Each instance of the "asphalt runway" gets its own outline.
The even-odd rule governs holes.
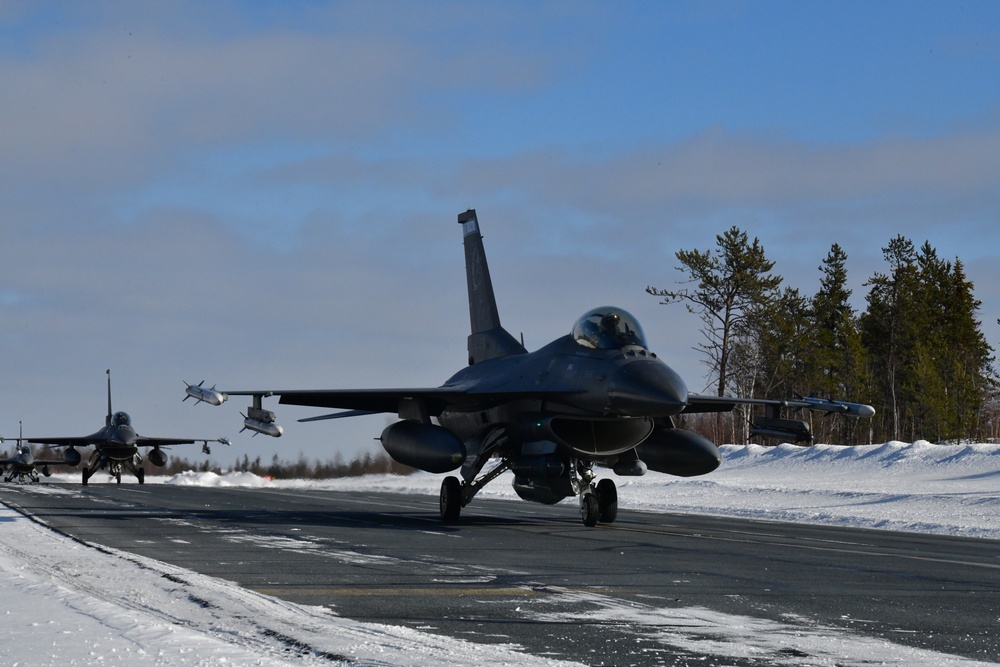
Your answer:
[[[728,615],[865,638],[1000,663],[1000,597],[1000,545],[999,541],[621,510],[616,524],[587,529],[573,505],[546,506],[477,498],[455,526],[439,523],[436,497],[318,490],[210,488],[128,484],[50,485],[45,489],[12,485],[0,486],[0,501],[72,537],[161,560],[293,602],[327,606],[342,616],[362,621],[408,626],[477,642],[517,644],[529,652],[598,665],[685,664],[707,653],[663,639],[670,627],[692,623],[689,610],[697,609],[704,624],[719,623],[704,636],[725,638]],[[809,663],[809,652],[790,644],[784,654]],[[753,664],[727,658],[723,665]]]

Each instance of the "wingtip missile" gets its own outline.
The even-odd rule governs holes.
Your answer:
[[[872,406],[864,404],[812,397],[808,397],[800,399],[807,404],[809,409],[835,413],[839,413],[861,418],[870,418],[874,416],[876,411]]]
[[[876,412],[872,406],[866,404],[856,404],[855,414],[859,417],[866,418],[873,418]]]
[[[228,399],[228,395],[217,390],[214,385],[210,388],[203,387],[204,380],[196,385],[185,382],[186,388],[186,396],[181,400],[185,401],[189,398],[195,398],[197,403],[204,402],[208,403],[212,405],[219,406]]]

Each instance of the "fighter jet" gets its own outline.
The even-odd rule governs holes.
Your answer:
[[[48,478],[51,474],[50,465],[61,465],[66,463],[62,460],[35,459],[29,445],[20,437],[15,439],[15,454],[12,458],[0,459],[0,464],[3,468],[5,482],[30,483],[38,483],[40,479],[36,468],[41,467],[42,474]],[[0,438],[0,442],[4,441],[4,438]]]
[[[501,325],[476,213],[471,209],[457,216],[463,230],[471,331],[468,341],[468,364],[440,386],[432,388],[227,391],[223,394],[252,396],[244,427],[265,434],[281,434],[273,412],[262,408],[262,398],[279,395],[281,404],[333,408],[345,411],[299,420],[310,421],[377,413],[397,414],[399,420],[384,429],[379,439],[387,453],[398,462],[430,473],[460,472],[442,479],[439,516],[446,522],[458,521],[461,511],[484,486],[508,470],[513,473],[513,489],[523,499],[549,505],[577,495],[584,525],[614,522],[619,507],[614,480],[596,478],[595,467],[611,468],[619,476],[640,476],[649,470],[679,476],[703,475],[717,469],[721,460],[717,446],[697,433],[675,427],[675,418],[684,413],[728,411],[738,404],[764,404],[769,412],[755,423],[758,432],[811,441],[808,422],[780,417],[781,409],[807,409],[869,418],[875,411],[868,405],[821,399],[768,400],[691,395],[680,376],[650,349],[638,320],[620,307],[605,306],[592,309],[577,320],[568,333],[531,353]]]
[[[227,438],[209,439],[186,439],[147,437],[138,435],[132,425],[130,416],[125,412],[112,410],[110,369],[107,373],[107,400],[108,410],[105,426],[95,433],[83,437],[23,438],[27,442],[57,447],[65,447],[63,464],[77,466],[83,460],[78,448],[94,446],[89,462],[82,470],[82,482],[85,486],[93,474],[102,469],[107,469],[120,485],[123,471],[134,474],[140,484],[144,483],[145,471],[142,466],[143,458],[139,452],[139,447],[152,447],[146,454],[146,460],[158,467],[164,466],[168,459],[161,448],[173,445],[203,443],[202,452],[210,453],[209,442],[216,442],[226,445],[232,444]]]

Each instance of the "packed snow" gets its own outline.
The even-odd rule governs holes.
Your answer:
[[[400,627],[361,623],[339,617],[326,608],[296,605],[164,563],[126,553],[79,544],[0,506],[0,624],[6,641],[0,643],[0,665],[301,665],[349,663],[371,665],[549,665],[570,664],[521,652],[517,646],[475,644]],[[681,512],[899,530],[1000,539],[1000,444],[947,445],[894,442],[870,447],[723,446],[721,469],[705,477],[682,479],[652,473],[640,478],[616,478],[622,509]],[[810,655],[810,665],[992,665],[811,625],[731,616],[703,608],[643,609],[594,594],[586,602],[603,617],[659,630],[660,641],[671,646],[776,665],[800,664],[780,650],[790,642]],[[403,477],[383,476],[321,481],[269,480],[248,474],[187,473],[171,477],[147,477],[147,483],[221,486],[379,490],[437,495],[441,476],[420,474]],[[502,477],[484,489],[482,496],[514,497],[508,481]],[[60,493],[59,481],[77,482],[77,478],[53,476],[41,485]],[[567,621],[566,612],[535,613],[538,621]],[[90,483],[111,482],[98,474]]]

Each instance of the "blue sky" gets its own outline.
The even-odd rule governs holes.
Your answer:
[[[13,433],[20,418],[35,436],[87,434],[103,423],[103,369],[113,368],[117,406],[132,412],[140,434],[189,436],[236,435],[242,403],[216,408],[181,406],[182,378],[232,388],[437,386],[463,364],[468,323],[457,213],[471,206],[479,211],[504,323],[533,349],[568,331],[577,316],[597,305],[616,303],[640,317],[652,346],[699,391],[707,384],[696,352],[699,321],[680,306],[662,307],[643,288],[676,285],[676,250],[714,247],[715,235],[735,225],[758,237],[787,283],[810,295],[817,289],[820,263],[834,241],[845,249],[856,306],[863,309],[866,279],[884,268],[880,249],[898,233],[962,260],[983,304],[981,315],[990,344],[1000,344],[1000,7],[991,2],[671,2],[87,3],[0,2],[0,260],[0,337],[3,341],[0,433]],[[297,425],[311,411],[278,409],[287,434],[281,441],[241,436],[223,464],[238,454],[325,457],[370,446],[386,419]]]

